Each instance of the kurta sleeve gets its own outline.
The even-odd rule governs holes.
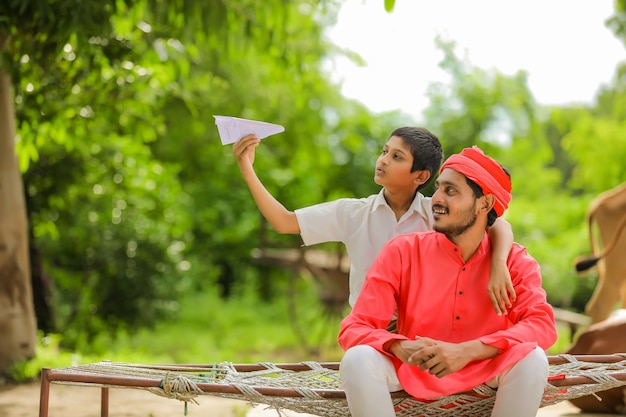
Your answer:
[[[545,350],[549,348],[556,342],[558,335],[555,325],[554,313],[552,308],[546,299],[546,293],[542,286],[541,272],[539,264],[528,254],[524,248],[515,244],[508,261],[511,277],[517,296],[515,303],[508,312],[508,318],[510,326],[506,329],[479,338],[484,343],[494,346],[500,349],[506,349],[520,343],[534,342]]]
[[[385,353],[382,345],[393,339],[408,339],[404,336],[389,332],[386,328],[394,317],[397,309],[397,300],[403,267],[409,260],[402,256],[402,253],[392,239],[382,249],[369,271],[360,294],[350,314],[342,320],[338,341],[342,348],[346,350],[356,345],[369,345],[378,350]]]

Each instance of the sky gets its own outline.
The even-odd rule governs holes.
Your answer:
[[[438,34],[457,43],[457,56],[465,57],[473,66],[512,75],[521,70],[528,72],[528,85],[536,100],[543,105],[560,105],[576,103],[592,103],[599,87],[612,80],[617,64],[626,59],[626,48],[603,23],[613,13],[613,0],[528,0],[524,1],[500,0],[397,0],[393,12],[387,13],[384,9],[384,0],[344,0],[336,24],[327,34],[333,43],[359,54],[367,64],[362,68],[344,59],[335,59],[331,71],[334,80],[342,83],[342,92],[345,96],[359,100],[374,112],[400,110],[419,119],[428,102],[426,95],[427,86],[432,82],[445,80],[446,76],[438,66],[443,54],[435,48],[435,39]]]

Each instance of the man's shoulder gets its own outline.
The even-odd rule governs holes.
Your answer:
[[[508,262],[510,266],[517,265],[528,264],[539,265],[538,261],[528,252],[526,247],[514,241],[509,254]]]
[[[527,250],[526,247],[517,242],[513,242],[510,253],[512,254],[530,256],[530,255]]]

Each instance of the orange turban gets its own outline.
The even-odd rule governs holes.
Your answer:
[[[484,194],[492,194],[495,198],[494,208],[499,217],[501,216],[508,207],[512,197],[511,193],[512,187],[510,179],[498,162],[485,155],[483,151],[475,145],[471,148],[465,148],[461,153],[450,156],[441,167],[440,172],[447,168],[450,168],[464,175],[481,187]]]

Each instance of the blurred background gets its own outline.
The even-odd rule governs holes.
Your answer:
[[[625,1],[559,2],[559,8],[529,1],[508,9],[491,1],[444,1],[440,2],[331,0],[202,1],[116,0],[6,0],[0,6],[0,224],[0,373],[15,381],[37,376],[40,368],[105,359],[144,362],[178,362],[339,360],[336,334],[347,307],[346,277],[341,244],[319,245],[324,262],[304,255],[300,237],[277,235],[262,218],[240,174],[230,146],[221,146],[213,115],[226,115],[282,124],[286,132],[266,138],[256,151],[255,169],[272,194],[290,210],[342,197],[364,197],[380,190],[373,181],[375,160],[393,128],[408,125],[422,125],[440,136],[446,156],[476,144],[512,171],[513,202],[506,215],[517,240],[540,262],[549,301],[557,308],[581,314],[597,283],[595,272],[579,277],[574,268],[575,259],[590,253],[585,211],[597,195],[626,182],[626,130]],[[552,351],[558,353],[570,343],[569,327]]]

